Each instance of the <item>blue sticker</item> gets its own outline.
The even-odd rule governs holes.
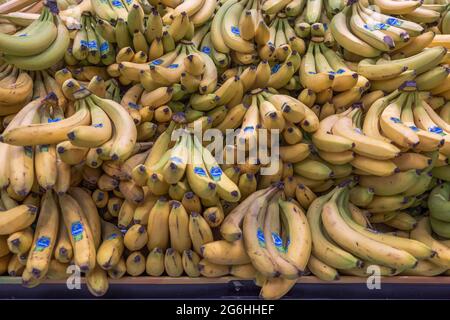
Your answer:
[[[239,36],[240,36],[240,31],[238,27],[236,26],[232,26],[231,28],[231,32],[236,35]]]
[[[223,172],[222,172],[221,168],[217,166],[213,166],[210,171],[211,176],[214,181],[219,181],[221,178]]]
[[[88,48],[92,49],[93,48],[97,48],[97,41],[95,40],[91,40],[93,41],[89,41],[88,44]]]
[[[278,251],[284,253],[285,251],[285,249],[283,245],[283,241],[281,237],[276,233],[272,232],[272,239],[275,246],[277,250]]]
[[[395,123],[402,123],[402,121],[398,118],[394,117],[390,117],[390,120]]]
[[[264,248],[266,247],[265,242],[265,238],[263,232],[261,228],[258,228],[257,232],[257,236],[260,247]]]
[[[254,127],[252,126],[248,126],[244,128],[244,133],[251,132],[255,131],[254,130]]]
[[[117,238],[119,236],[115,233],[111,234],[110,236],[108,236],[107,240],[112,240]]]
[[[402,25],[402,21],[399,20],[395,18],[391,17],[391,18],[386,19],[386,23],[391,26],[400,26]]]
[[[131,102],[130,103],[129,101],[128,106],[133,109],[138,110],[140,109],[139,105]]]
[[[123,5],[121,1],[119,0],[114,0],[110,2],[112,3],[111,4],[116,7],[119,8],[123,8]]]
[[[201,51],[209,55],[211,51],[211,48],[207,46],[205,46],[201,48]]]
[[[200,167],[195,167],[194,169],[194,173],[200,176],[204,177],[208,176],[207,175],[204,169]]]
[[[56,118],[52,119],[50,117],[47,121],[49,122],[47,123],[52,123],[61,121],[61,118]]]
[[[318,74],[315,72],[309,71],[308,74]]]
[[[174,163],[181,164],[183,163],[181,162],[183,162],[181,158],[174,156],[170,158],[170,161]]]
[[[132,0],[126,0],[126,3],[130,5],[132,4]]]
[[[325,32],[328,28],[328,24],[327,23],[323,23],[324,28]]]
[[[158,59],[151,61],[150,64],[155,65],[159,65],[163,63],[163,60],[161,59]]]
[[[415,132],[418,132],[419,130],[416,126],[412,125],[408,127]]]
[[[272,74],[276,73],[281,67],[281,66],[280,64],[276,64],[272,67],[271,72]]]
[[[354,128],[354,131],[359,134],[363,135],[363,131],[362,133],[361,129],[357,128]]]
[[[50,238],[43,236],[41,236],[36,242],[36,247],[35,245],[34,251],[38,251],[38,252],[42,251],[50,246]]]
[[[103,124],[102,123],[99,123],[91,125],[95,128],[103,128]]]
[[[173,69],[178,68],[179,64],[171,64],[166,68]]]
[[[433,126],[435,127],[431,127],[427,130],[430,132],[442,135],[444,135],[442,136],[446,135],[443,130],[443,129],[437,126]]]
[[[339,69],[334,73],[339,74],[345,73],[345,70],[343,69]]]
[[[107,42],[103,42],[100,46],[100,50],[103,54],[103,52],[109,51],[109,43]]]
[[[29,35],[25,33],[23,34],[21,34],[17,37],[23,37]]]
[[[375,30],[387,30],[390,26],[386,24],[382,23],[378,23],[374,25]]]
[[[89,41],[83,40],[80,41],[81,46],[88,47],[89,43],[87,42]]]
[[[84,229],[82,223],[79,221],[72,223],[71,228],[71,233],[73,237],[74,241],[78,241],[83,239],[83,231]]]
[[[27,157],[32,158],[33,156],[33,147],[31,146],[25,146],[24,148],[25,154]]]

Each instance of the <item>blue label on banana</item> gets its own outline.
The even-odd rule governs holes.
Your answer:
[[[171,64],[166,68],[173,69],[178,68],[179,64]]]
[[[99,123],[91,125],[95,128],[103,128],[103,124],[102,123]]]
[[[84,40],[81,40],[80,43],[81,46],[88,47],[89,43],[88,45],[88,41]]]
[[[109,43],[107,42],[103,42],[100,46],[100,51],[102,52],[109,51]]]
[[[41,236],[36,242],[36,247],[35,245],[34,251],[38,251],[38,252],[42,251],[50,246],[50,238],[43,236]]]
[[[97,41],[93,40],[91,41],[89,41],[88,44],[88,48],[91,49],[93,48],[97,48]]]
[[[236,26],[232,26],[231,28],[231,32],[237,36],[240,36],[240,31],[238,27]]]
[[[30,158],[34,157],[33,156],[33,147],[31,146],[25,146],[24,149],[25,155]]]
[[[386,23],[391,26],[397,26],[397,27],[402,25],[402,21],[399,20],[395,18],[391,17],[386,20]]]
[[[272,232],[272,239],[275,246],[278,251],[282,253],[285,253],[286,251],[285,247],[283,245],[283,241],[279,234]]]
[[[47,121],[48,123],[52,123],[61,121],[61,118],[57,118],[51,119],[50,117]]]
[[[161,59],[157,59],[152,61],[149,63],[152,65],[159,65],[163,63],[163,60]]]
[[[29,35],[25,33],[23,34],[21,34],[17,37],[23,37]]]
[[[194,167],[194,173],[200,176],[204,177],[208,176],[207,175],[204,169],[200,167]]]
[[[345,70],[343,69],[339,69],[334,73],[339,74],[345,73]]]
[[[280,68],[281,66],[280,64],[276,64],[272,67],[271,72],[272,74],[276,73]]]
[[[258,228],[257,233],[258,242],[260,246],[260,247],[265,248],[266,246],[265,242],[265,238],[263,232],[261,228]]]
[[[210,171],[211,176],[214,181],[219,181],[221,178],[223,172],[222,172],[221,168],[217,166],[213,166]]]
[[[119,0],[113,0],[111,3],[112,5],[118,8],[123,8],[123,5],[121,1]]]
[[[362,131],[360,131],[362,130],[358,128],[354,128],[354,131],[359,134],[364,135]]]
[[[393,117],[391,117],[390,120],[395,123],[402,123],[402,122],[399,118]]]
[[[419,131],[419,129],[415,126],[411,125],[413,126],[409,126],[409,128],[415,132]]]
[[[83,231],[84,229],[82,223],[79,221],[72,223],[71,228],[71,233],[73,237],[74,241],[79,241],[83,239]]]
[[[133,109],[138,110],[140,109],[139,105],[138,105],[134,103],[130,102],[129,101],[128,106]]]
[[[39,147],[39,151],[42,152],[48,152],[49,150],[49,145],[40,145]]]
[[[170,158],[170,161],[177,164],[181,164],[183,162],[181,158],[174,156]]]
[[[108,238],[107,236],[107,240],[112,240],[117,238],[119,236],[115,233],[111,234]]]
[[[251,132],[253,132],[255,130],[254,126],[248,126],[244,128],[244,133]]]
[[[126,0],[126,3],[130,5],[132,4],[132,0]]]
[[[209,55],[211,51],[211,48],[207,46],[205,46],[201,48],[201,51]]]
[[[431,127],[427,130],[430,132],[438,134],[444,136],[446,135],[442,128],[441,128],[437,126],[433,126],[435,127]]]

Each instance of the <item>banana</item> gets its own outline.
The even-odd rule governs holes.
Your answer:
[[[27,263],[26,266],[29,271],[36,279],[40,279],[45,276],[49,267],[50,261],[56,242],[59,224],[59,213],[56,201],[53,192],[50,190],[44,194],[42,201],[42,211],[38,218],[31,251],[28,255]]]
[[[146,273],[151,276],[161,276],[164,272],[165,269],[164,264],[164,253],[162,249],[160,248],[153,248],[155,249],[151,250],[147,257],[146,264]]]
[[[25,229],[21,230],[9,235],[7,242],[10,253],[11,252],[18,255],[28,252],[31,247],[33,240],[33,231],[30,227]]]
[[[309,46],[305,56],[301,63],[300,70],[300,81],[303,86],[316,92],[320,92],[332,86],[334,75],[327,73],[319,71],[316,67],[314,52],[315,45],[311,43]]]
[[[8,269],[7,267],[8,273],[8,275],[12,277],[21,276],[23,272],[25,267],[24,266],[20,264],[20,261],[17,255],[15,255],[11,257],[8,263]]]
[[[339,280],[339,275],[336,269],[333,268],[324,263],[312,255],[311,256],[308,262],[308,268],[311,272],[313,274],[320,279],[324,281],[330,281]]]
[[[234,242],[230,243],[224,240],[220,240],[207,243],[201,246],[200,250],[203,257],[212,263],[222,265],[239,265],[246,264],[250,262],[250,258],[248,256],[244,246],[243,240],[238,240]]]
[[[193,212],[197,212],[198,213],[202,211],[202,204],[199,197],[189,190],[188,192],[184,193],[184,194],[181,201],[183,206],[186,210],[189,213]]]
[[[312,203],[317,197],[312,190],[305,185],[300,183],[301,184],[298,184],[295,190],[295,197],[303,209],[307,210],[310,206]]]
[[[332,134],[331,131],[336,122],[340,119],[340,115],[331,115],[320,122],[318,130],[312,135],[312,140],[315,146],[321,150],[328,152],[344,152],[353,149],[354,145],[353,141],[345,137],[340,136]]]
[[[417,222],[415,218],[405,212],[399,212],[394,218],[390,219],[386,222],[384,223],[399,230],[405,231],[409,231],[413,229],[417,224]]]
[[[128,274],[134,277],[141,275],[145,270],[146,268],[146,260],[144,256],[141,252],[137,251],[132,253],[127,257],[126,262],[126,269]]]
[[[76,127],[71,131],[67,133],[67,137],[71,140],[72,144],[79,147],[97,147],[108,141],[112,135],[112,125],[107,115],[99,106],[95,105],[92,101],[88,100],[87,103],[89,105],[89,109],[91,117],[91,125],[87,126],[80,125]]]
[[[96,259],[97,263],[101,268],[105,270],[109,270],[118,265],[122,255],[124,248],[124,243],[122,234],[120,230],[114,225],[103,220],[101,221],[102,227],[102,242],[97,250],[97,254]]]
[[[402,272],[401,275],[412,276],[436,276],[441,274],[445,272],[447,267],[439,266],[431,262],[426,260],[421,260],[423,261],[419,261],[417,266],[412,269],[409,269]]]
[[[172,201],[168,221],[171,246],[174,250],[180,253],[191,248],[191,239],[189,233],[189,217],[184,207],[180,202],[176,201]]]
[[[183,271],[182,259],[180,253],[172,248],[168,248],[166,251],[164,258],[164,265],[166,273],[171,277],[178,277],[182,275]]]
[[[374,194],[374,190],[371,188],[364,187],[360,186],[355,186],[357,187],[352,188],[349,193],[350,201],[353,205],[365,207],[370,204],[370,203],[373,199]]]
[[[197,254],[197,253],[191,250],[184,250],[182,254],[182,263],[184,271],[189,277],[198,277],[200,276],[200,272],[199,267],[200,258]]]
[[[296,163],[304,160],[305,159],[310,155],[311,151],[311,145],[304,143],[298,143],[298,144],[286,146],[281,146],[279,149],[281,161],[291,163]]]
[[[73,256],[73,250],[69,235],[62,217],[59,220],[58,234],[57,241],[55,245],[54,254],[56,260],[61,263],[67,263],[71,261]]]
[[[272,276],[278,272],[276,263],[265,247],[264,241],[260,240],[263,232],[258,220],[262,219],[258,216],[262,215],[261,210],[265,210],[267,208],[268,202],[276,190],[275,188],[267,188],[265,192],[254,200],[249,206],[247,210],[250,211],[243,217],[243,234],[246,248],[253,265],[261,273],[268,276]]]
[[[0,217],[0,235],[11,234],[15,232],[26,228],[32,224],[36,218],[38,208],[34,206],[28,205],[19,205],[19,206],[3,212]]]
[[[70,237],[74,253],[74,261],[80,268],[82,270],[86,272],[91,270],[95,267],[96,251],[92,232],[87,219],[81,208],[75,199],[74,199],[68,195],[59,195],[59,201],[61,210],[64,218],[64,222],[68,231],[70,230]]]
[[[331,168],[322,162],[310,159],[306,159],[302,161],[294,164],[294,172],[307,178],[315,180],[323,180],[328,179],[334,175],[334,174]]]
[[[256,270],[250,262],[249,264],[232,266],[230,270],[230,274],[235,277],[237,277],[243,279],[255,279],[256,274]]]
[[[208,224],[204,218],[200,214],[196,212],[191,212],[189,219],[189,233],[194,251],[201,255],[202,255],[202,246],[213,241],[213,235],[211,230]]]
[[[403,270],[415,266],[417,260],[411,255],[405,251],[397,249],[369,238],[351,228],[344,218],[344,212],[342,198],[346,188],[342,188],[333,195],[331,200],[324,205],[322,215],[322,219],[325,229],[332,239],[345,249],[363,258],[368,259],[372,262],[387,266],[399,270]],[[356,245],[356,240],[358,244]]]
[[[170,208],[169,201],[164,197],[160,197],[156,202],[151,210],[149,214],[147,229],[147,233],[149,234],[149,240],[146,246],[151,250],[157,247],[165,250],[165,249],[169,247],[169,222]]]
[[[430,221],[428,217],[422,217],[418,222],[416,226],[410,233],[410,237],[423,243],[430,247],[437,254],[429,259],[429,261],[440,266],[449,268],[448,267],[450,259],[450,252],[448,247],[439,241],[434,239],[431,234]]]
[[[377,160],[362,156],[356,155],[352,161],[350,162],[352,166],[356,168],[364,171],[376,176],[389,176],[397,172],[398,170],[397,166],[393,162],[389,160]]]
[[[410,197],[406,197],[402,195],[395,195],[391,196],[375,196],[371,203],[369,204],[367,208],[370,212],[375,213],[384,212],[392,210],[401,210],[409,207],[413,204],[415,199]]]
[[[289,292],[295,284],[296,280],[287,279],[279,277],[280,278],[271,278],[266,280],[261,288],[260,297],[266,300],[274,300],[280,298]]]
[[[209,278],[214,277],[222,277],[228,275],[230,271],[230,266],[219,265],[211,263],[205,259],[201,259],[203,260],[199,261],[198,266],[201,275],[202,275]]]
[[[108,291],[109,285],[109,284],[106,271],[99,267],[98,263],[94,268],[93,270],[89,271],[86,275],[86,284],[90,293],[98,297],[103,296]]]
[[[450,222],[450,219],[448,215],[449,200],[448,202],[450,191],[450,184],[444,182],[444,184],[434,187],[430,193],[428,200],[428,205],[430,212],[431,217],[446,222]]]

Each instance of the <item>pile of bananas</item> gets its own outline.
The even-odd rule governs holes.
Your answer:
[[[24,286],[33,287],[48,279],[66,279],[68,266],[75,265],[83,272],[90,292],[98,297],[107,293],[109,280],[127,276],[212,277],[232,276],[256,281],[265,300],[284,297],[302,275],[312,274],[325,281],[338,280],[340,275],[368,277],[370,266],[377,266],[383,276],[426,276],[449,275],[450,265],[450,53],[450,11],[446,0],[363,0],[346,2],[341,0],[84,0],[47,0],[40,13],[22,12],[0,14],[0,212],[0,274],[22,277]],[[210,128],[221,134],[226,145],[207,144],[201,136]],[[267,156],[256,149],[266,140]],[[263,172],[270,167],[275,168],[269,176]],[[229,141],[230,129],[236,135]]]

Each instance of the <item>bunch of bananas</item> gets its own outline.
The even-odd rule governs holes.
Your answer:
[[[450,183],[446,183],[435,187],[430,193],[428,200],[428,207],[430,211],[430,221],[432,230],[437,234],[445,238],[449,238],[449,223],[448,210],[450,195]]]
[[[27,72],[23,71],[12,65],[3,62],[0,67],[0,115],[4,116],[16,113],[33,98],[33,80]]]
[[[3,59],[8,63],[13,64],[20,69],[29,70],[40,70],[49,68],[61,60],[69,45],[70,40],[68,30],[57,14],[58,12],[57,8],[51,8],[45,7],[38,19],[25,28],[14,34],[15,35],[0,34],[0,42],[1,52],[4,54]]]
[[[382,274],[386,276],[392,276],[396,274],[430,276],[440,274],[446,271],[450,252],[444,244],[432,238],[428,218],[423,218],[416,224],[410,234],[392,233],[382,233],[372,228],[367,220],[364,212],[349,202],[350,194],[347,186],[339,186],[327,195],[317,198],[310,206],[307,215],[311,230],[313,243],[312,254],[315,258],[314,262],[325,266],[321,268],[310,268],[317,276],[326,280],[331,280],[337,277],[338,272],[349,275],[367,276],[367,271],[363,268],[372,265],[378,265]]]

